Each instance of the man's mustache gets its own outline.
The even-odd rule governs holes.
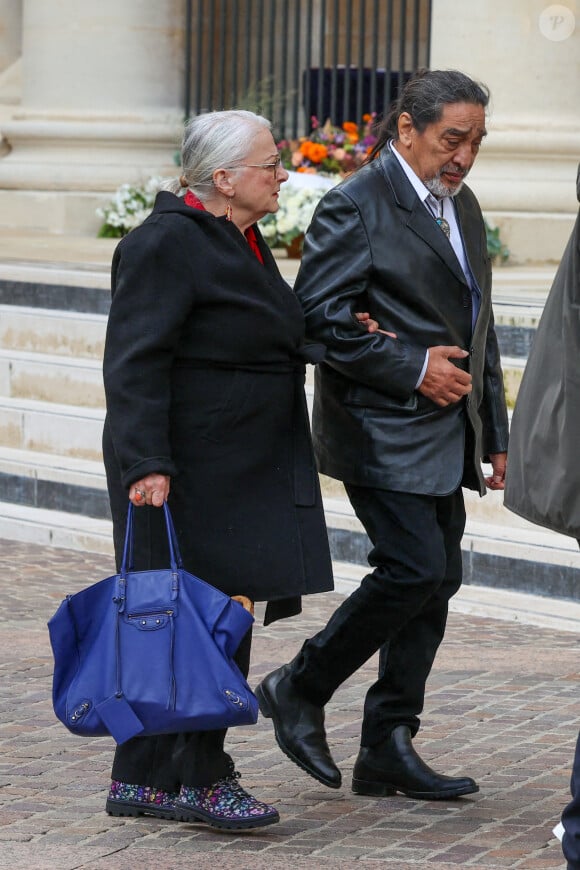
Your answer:
[[[443,174],[449,172],[454,174],[459,175],[463,178],[468,174],[468,170],[464,168],[455,166],[454,164],[447,164],[441,168],[439,172],[439,177]]]

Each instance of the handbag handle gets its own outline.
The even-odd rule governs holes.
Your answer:
[[[123,697],[120,634],[120,621],[126,605],[126,597],[127,575],[133,568],[134,522],[134,505],[129,500],[124,546],[121,567],[117,581],[117,587],[113,601],[116,605],[115,652],[116,661],[115,698]],[[164,501],[163,506],[168,541],[172,579],[171,586],[171,600],[177,600],[179,592],[179,579],[178,568],[182,568],[182,560],[170,511],[168,505]],[[168,610],[171,637],[170,650],[170,658],[171,676],[167,708],[175,708],[174,642],[175,638],[174,633],[173,610]]]
[[[124,546],[121,566],[120,571],[120,578],[125,580],[127,573],[133,569],[134,522],[134,506],[129,500]],[[173,573],[176,574],[178,569],[183,567],[182,559],[172,518],[168,504],[164,501],[163,506],[167,535],[170,559],[170,566]]]
[[[183,568],[183,564],[177,537],[169,507],[166,501],[164,501],[163,506],[171,560],[171,566],[173,570],[175,565],[179,568]]]

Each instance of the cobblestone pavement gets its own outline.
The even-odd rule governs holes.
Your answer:
[[[134,867],[194,870],[219,867],[240,870],[381,868],[447,870],[462,868],[563,868],[560,846],[551,833],[566,800],[569,770],[580,720],[578,644],[575,634],[453,613],[430,681],[423,727],[415,743],[427,761],[448,774],[468,773],[480,781],[480,793],[454,802],[419,802],[402,797],[371,799],[351,794],[350,777],[357,751],[363,693],[374,677],[374,659],[337,692],[327,711],[329,742],[345,778],[342,790],[328,790],[297,769],[277,749],[269,721],[230,732],[231,749],[247,789],[279,808],[282,823],[260,831],[230,834],[213,832],[203,826],[148,819],[112,819],[103,810],[114,743],[106,738],[88,740],[71,735],[54,718],[50,702],[51,656],[45,623],[65,595],[114,572],[111,563],[99,556],[0,540],[1,630],[0,663],[0,781],[2,788],[0,823],[0,867],[12,870],[123,870]],[[251,684],[297,651],[302,639],[321,625],[341,599],[336,593],[306,599],[303,616],[256,631]]]

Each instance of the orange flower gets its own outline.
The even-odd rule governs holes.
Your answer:
[[[322,144],[315,144],[312,150],[310,155],[310,159],[315,163],[321,163],[328,155],[328,150],[326,146]]]
[[[319,143],[315,143],[307,140],[300,145],[300,150],[305,157],[314,163],[321,163],[328,155],[328,150],[325,145]]]
[[[333,124],[329,118],[322,126],[316,118],[312,118],[312,129],[309,135],[280,143],[282,160],[285,168],[311,173],[337,173],[343,175],[363,163],[376,139],[369,129],[376,115],[367,113],[359,124],[347,120],[339,126]]]
[[[359,140],[358,127],[355,123],[351,122],[343,122],[342,127],[345,132],[347,136],[347,139],[350,144],[356,144]]]

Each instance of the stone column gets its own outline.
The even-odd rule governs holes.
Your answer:
[[[0,75],[3,73],[19,58],[21,49],[21,30],[22,8],[22,0],[0,0]]]
[[[93,208],[121,183],[143,181],[153,174],[176,174],[173,157],[181,135],[184,52],[184,8],[182,0],[156,0],[155,4],[136,0],[101,0],[97,3],[80,3],[76,0],[23,0],[22,43],[22,103],[9,120],[2,123],[2,133],[12,150],[0,163],[0,226],[10,213],[8,224],[60,232],[84,233],[94,231],[99,224]]]
[[[578,209],[575,193],[575,182],[580,153],[580,4],[573,0],[554,5],[544,0],[493,0],[460,6],[455,0],[433,0],[431,68],[458,68],[490,86],[492,96],[488,120],[488,135],[469,179],[487,217],[501,228],[502,239],[509,245],[515,262],[559,260]]]
[[[0,0],[0,157],[4,156],[10,150],[2,135],[2,122],[10,117],[20,98],[20,63],[22,39],[22,0]]]

